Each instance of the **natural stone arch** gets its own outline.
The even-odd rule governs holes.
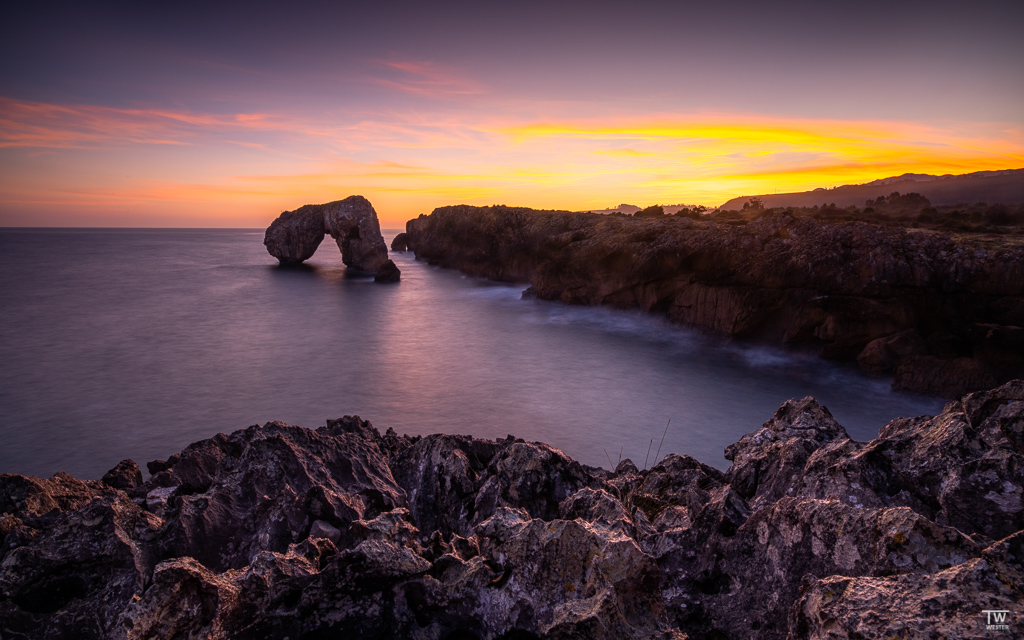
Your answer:
[[[350,268],[378,274],[385,267],[390,279],[398,279],[392,274],[398,269],[388,258],[387,247],[382,235],[376,213],[369,201],[361,196],[352,196],[343,200],[317,205],[306,205],[295,210],[283,212],[267,229],[264,242],[269,253],[279,260],[282,265],[297,265],[311,257],[327,233],[336,241],[342,256],[343,263]]]

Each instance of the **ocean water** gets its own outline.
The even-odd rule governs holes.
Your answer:
[[[855,439],[871,439],[890,418],[937,413],[941,400],[891,392],[888,381],[865,377],[851,367],[821,361],[814,356],[716,338],[639,313],[570,306],[521,297],[525,285],[496,284],[427,265],[402,252],[391,256],[403,271],[401,283],[385,285],[346,272],[335,245],[327,239],[305,269],[281,269],[262,246],[262,230],[1,229],[0,234],[0,471],[47,476],[61,469],[83,478],[97,478],[125,457],[143,463],[168,456],[193,441],[275,419],[314,428],[345,414],[359,414],[380,429],[412,434],[443,432],[497,438],[510,434],[555,446],[584,463],[608,467],[624,457],[651,466],[668,423],[660,455],[683,452],[724,470],[723,448],[761,425],[785,399],[812,395],[826,406]]]

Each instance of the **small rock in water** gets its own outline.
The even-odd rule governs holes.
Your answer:
[[[386,263],[378,270],[375,276],[375,282],[398,282],[400,279],[401,271],[392,260],[388,259]]]
[[[395,236],[391,244],[391,250],[404,252],[409,250],[407,233],[401,232]]]

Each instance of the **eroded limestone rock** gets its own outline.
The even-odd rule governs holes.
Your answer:
[[[800,597],[791,609],[788,638],[794,640],[852,640],[862,638],[960,638],[1018,636],[1021,622],[1020,604],[1024,599],[1024,533],[1017,533],[985,549],[980,555],[936,573],[919,572],[877,577],[851,577],[835,575],[820,579],[809,576],[802,588]],[[993,619],[986,611],[1006,611],[1006,617]],[[988,624],[1004,622],[1006,627],[988,631]]]
[[[733,463],[725,474],[684,455],[670,454],[646,471],[625,460],[613,471],[585,467],[547,445],[510,438],[494,441],[447,435],[412,437],[380,432],[358,417],[345,417],[313,430],[273,422],[194,443],[179,453],[149,465],[154,477],[136,486],[136,463],[123,460],[105,482],[84,482],[62,473],[48,479],[0,475],[0,635],[16,637],[65,638],[245,637],[478,638],[783,638],[964,637],[984,628],[984,609],[1016,610],[1024,595],[1024,516],[1020,435],[1024,417],[1024,380],[963,397],[936,416],[893,420],[870,442],[854,442],[826,409],[810,398],[785,402],[770,420],[726,450]]]
[[[143,479],[140,467],[135,461],[127,459],[120,462],[103,476],[102,481],[114,488],[128,490],[135,488],[142,483]]]
[[[381,233],[376,213],[369,201],[360,196],[352,196],[344,200],[320,205],[323,215],[325,231],[334,239],[342,254],[344,264],[352,268],[368,272],[377,272],[387,261],[387,246]]]
[[[382,235],[376,213],[369,201],[361,196],[352,196],[343,200],[317,205],[306,205],[296,210],[283,212],[267,229],[264,242],[268,252],[280,261],[282,265],[297,265],[310,258],[321,242],[325,234],[329,234],[336,242],[345,265],[353,269],[377,274],[381,268],[389,265],[384,279],[390,281],[397,280],[399,271],[388,259],[387,248]]]
[[[296,210],[282,212],[266,230],[264,244],[270,254],[279,260],[282,265],[297,265],[312,257],[325,236],[325,226],[322,205],[306,205]]]

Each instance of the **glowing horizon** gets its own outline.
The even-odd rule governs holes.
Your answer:
[[[910,123],[769,118],[755,115],[662,116],[648,121],[612,117],[553,123],[505,121],[494,117],[476,121],[443,119],[408,122],[401,118],[320,121],[273,113],[218,114],[35,103],[0,98],[0,148],[21,153],[27,164],[70,163],[59,184],[27,174],[17,184],[3,183],[0,194],[6,205],[35,213],[59,206],[87,220],[101,213],[123,215],[141,207],[152,211],[158,227],[178,216],[188,226],[262,226],[269,215],[308,203],[330,201],[358,193],[372,200],[384,224],[392,226],[445,204],[507,204],[575,210],[602,209],[622,202],[719,205],[732,197],[859,183],[909,172],[941,174],[1024,167],[1023,137],[995,127],[961,134]],[[109,176],[153,154],[165,158],[155,169],[124,179]],[[73,161],[76,154],[89,158],[89,172],[81,172]],[[108,176],[95,183],[95,168],[104,167]],[[7,212],[4,222],[26,222]],[[182,159],[169,158],[166,148],[177,150]],[[231,172],[247,164],[248,173]]]

